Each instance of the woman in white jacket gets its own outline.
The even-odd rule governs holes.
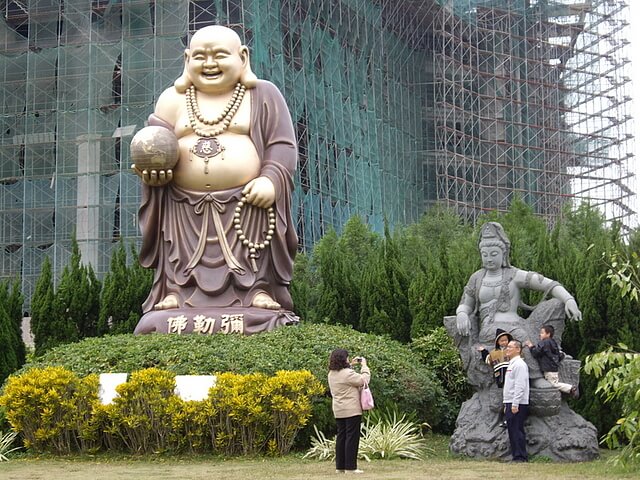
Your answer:
[[[332,398],[332,407],[337,426],[336,449],[336,472],[363,473],[357,467],[357,459],[360,435],[360,426],[362,414],[360,399],[360,388],[370,380],[370,372],[365,357],[357,357],[350,361],[346,349],[337,349],[332,352],[329,362],[329,368],[328,381]],[[361,363],[361,374],[354,371],[351,366],[356,363]]]

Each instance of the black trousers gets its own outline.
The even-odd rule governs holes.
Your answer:
[[[336,445],[336,470],[357,470],[357,457],[359,445],[360,433],[361,415],[350,417],[336,419],[337,428]]]
[[[526,436],[524,428],[524,424],[529,414],[529,405],[519,405],[519,411],[515,414],[511,412],[512,403],[506,403],[505,418],[506,419],[512,457],[513,461],[522,462],[528,462],[528,456],[526,448]]]

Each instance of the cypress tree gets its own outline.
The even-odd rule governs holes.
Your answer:
[[[129,308],[130,312],[128,322],[113,330],[114,333],[132,333],[142,315],[142,306],[151,291],[154,274],[154,270],[143,268],[139,262],[135,245],[131,244],[129,252],[132,260],[127,270],[127,275],[129,280],[127,290],[128,290]]]
[[[9,289],[9,282],[3,282],[0,286],[2,290],[0,303],[4,305],[7,313],[11,321],[10,326],[12,341],[12,347],[15,352],[17,363],[17,368],[21,367],[25,362],[26,356],[26,348],[22,338],[22,321],[23,313],[22,309],[24,300],[21,290],[21,283],[19,278],[16,278]]]
[[[99,305],[100,285],[91,266],[84,266],[81,262],[81,255],[78,243],[74,235],[72,239],[72,252],[70,263],[64,269],[57,289],[55,293],[54,308],[56,319],[60,327],[57,337],[57,343],[66,343],[97,335],[97,327],[99,312]]]
[[[36,284],[31,303],[31,329],[34,336],[35,351],[37,355],[41,354],[55,344],[59,343],[56,339],[56,325],[54,311],[54,292],[52,272],[52,266],[49,257],[46,257],[42,265],[41,273]]]
[[[127,257],[125,248],[122,239],[113,251],[110,264],[110,271],[104,276],[100,299],[100,305],[97,329],[97,334],[102,335],[108,333],[112,330],[123,333],[122,330],[126,330],[129,322],[131,298],[131,291],[129,287],[129,274],[127,266]]]
[[[9,289],[9,281],[0,282],[0,385],[7,376],[22,366],[25,360],[25,346],[22,340],[21,329],[22,314],[21,310],[22,306],[22,296],[20,290],[20,283],[17,279],[12,285],[11,292]]]
[[[408,278],[402,266],[398,246],[389,231],[388,225],[385,221],[384,238],[377,250],[377,261],[370,262],[363,276],[362,288],[363,292],[360,317],[360,330],[366,332],[389,336],[394,339],[404,342],[409,340],[412,320],[407,295],[409,284]]]
[[[313,316],[315,321],[320,321],[332,324],[346,324],[351,322],[340,298],[344,291],[346,282],[343,259],[338,247],[338,236],[334,230],[330,230],[318,243],[314,249],[314,261],[319,273],[320,283],[318,287],[318,300]]]
[[[313,284],[314,286],[313,274],[310,268],[310,261],[308,256],[303,253],[297,253],[294,265],[293,277],[290,290],[294,307],[294,312],[303,320],[309,318],[310,311],[313,300]]]
[[[401,239],[402,261],[406,271],[412,273],[409,291],[408,300],[413,321],[411,327],[411,337],[415,338],[429,334],[433,329],[442,325],[443,317],[454,313],[467,279],[479,264],[479,258],[474,239],[475,235],[469,225],[465,225],[454,211],[435,206],[427,212],[418,223],[410,226],[404,230]]]
[[[430,281],[427,277],[427,272],[421,267],[410,282],[408,293],[408,303],[412,318],[411,332],[411,338],[414,339],[428,334],[433,328],[429,307],[433,304],[431,295],[428,293]]]
[[[337,241],[338,256],[342,278],[342,284],[341,291],[337,298],[340,305],[339,309],[342,313],[344,319],[343,323],[357,327],[360,320],[360,310],[362,302],[363,290],[363,274],[365,267],[373,261],[378,240],[378,236],[370,230],[369,226],[365,224],[359,216],[353,216],[346,222],[342,234]]]
[[[0,349],[0,384],[2,384],[7,377],[18,368],[18,360],[16,354],[15,336],[13,331],[12,320],[3,303],[0,301],[0,345],[3,345]]]

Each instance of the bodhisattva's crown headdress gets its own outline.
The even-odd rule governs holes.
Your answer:
[[[494,222],[487,222],[482,226],[480,234],[478,247],[480,248],[488,246],[498,246],[502,249],[504,253],[502,265],[504,267],[510,267],[510,242],[501,224]]]

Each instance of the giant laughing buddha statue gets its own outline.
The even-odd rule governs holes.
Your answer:
[[[185,65],[183,75],[161,94],[146,128],[163,127],[177,139],[178,157],[174,167],[154,167],[134,163],[132,167],[143,183],[143,197],[138,219],[143,237],[140,261],[144,267],[156,269],[152,289],[143,307],[144,314],[134,333],[255,333],[297,322],[289,289],[298,239],[291,218],[291,197],[297,158],[297,147],[291,118],[282,94],[272,83],[257,79],[250,69],[248,49],[233,30],[220,26],[209,26],[195,32],[184,54]],[[136,160],[132,147],[132,161]]]

